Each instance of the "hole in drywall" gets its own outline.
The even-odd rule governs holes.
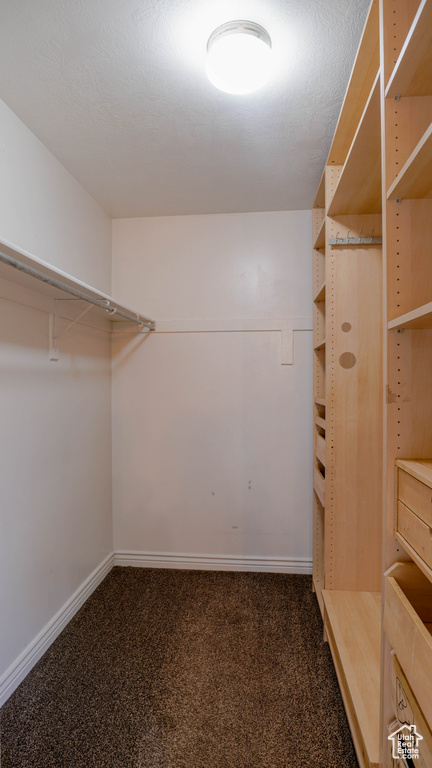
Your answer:
[[[353,353],[347,352],[344,353],[339,356],[339,362],[341,366],[345,369],[349,369],[355,366],[356,362],[357,362],[356,357]]]

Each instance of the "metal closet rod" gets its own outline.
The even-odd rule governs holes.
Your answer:
[[[0,262],[13,267],[20,271],[53,287],[63,291],[79,299],[105,310],[110,316],[119,315],[125,319],[137,324],[141,327],[144,326],[151,330],[155,330],[155,322],[148,318],[116,307],[112,307],[108,299],[101,299],[95,298],[78,290],[27,265],[0,251]]]

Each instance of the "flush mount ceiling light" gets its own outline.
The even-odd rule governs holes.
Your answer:
[[[222,25],[213,32],[208,41],[207,48],[207,75],[214,86],[223,91],[232,94],[246,94],[258,90],[266,83],[270,74],[271,62],[271,38],[265,29],[256,23],[248,21],[232,21]]]

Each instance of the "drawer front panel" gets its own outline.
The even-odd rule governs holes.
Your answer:
[[[432,724],[432,689],[429,672],[432,668],[432,638],[424,619],[421,619],[397,582],[395,578],[387,577],[385,581],[384,630],[398,658],[427,722]],[[430,599],[427,595],[428,609],[430,611]]]
[[[413,548],[424,562],[432,569],[432,529],[426,524],[415,514],[402,503],[399,500],[397,508],[397,530]]]
[[[402,470],[398,469],[398,499],[404,503],[404,505],[413,511],[428,525],[432,527],[432,489],[422,483],[418,480]]]

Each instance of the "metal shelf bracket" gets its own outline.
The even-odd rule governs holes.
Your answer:
[[[90,304],[84,308],[80,314],[64,328],[61,333],[57,333],[58,320],[57,303],[63,301],[80,301],[80,299],[54,299],[54,313],[49,314],[49,361],[58,361],[60,356],[58,346],[58,341],[64,336],[66,332],[82,319],[93,306]]]

